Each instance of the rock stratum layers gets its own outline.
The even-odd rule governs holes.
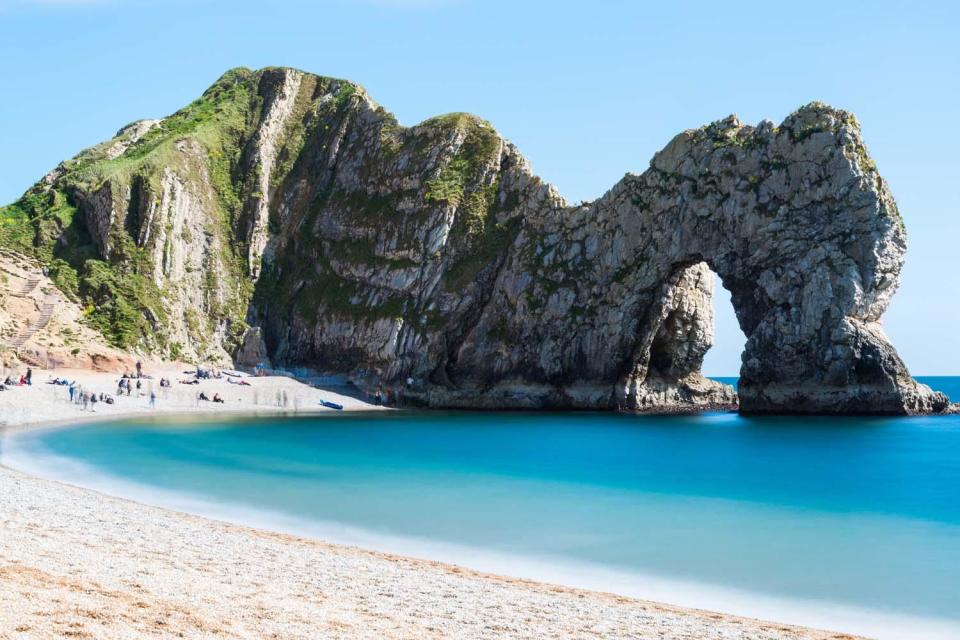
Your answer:
[[[819,103],[807,104],[779,124],[742,125],[734,116],[676,136],[652,161],[645,173],[629,174],[595,202],[571,207],[489,123],[468,114],[447,114],[406,129],[353,83],[280,68],[229,71],[196,102],[166,119],[129,124],[112,139],[59,166],[4,212],[0,242],[48,261],[56,282],[90,310],[90,321],[116,344],[166,356],[297,366],[349,375],[362,384],[402,387],[403,397],[433,406],[618,408],[634,410],[669,410],[734,405],[738,398],[731,388],[702,377],[699,366],[713,338],[712,269],[730,292],[746,342],[739,386],[739,409],[752,413],[918,413],[946,410],[947,398],[914,381],[880,327],[880,319],[898,285],[906,246],[904,225],[887,185],[870,161],[854,116]]]

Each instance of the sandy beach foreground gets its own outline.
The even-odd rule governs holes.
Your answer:
[[[147,506],[0,467],[0,638],[329,638],[674,638],[707,639],[851,638],[844,634],[829,633],[486,574],[446,564],[403,557],[258,530]],[[317,397],[344,403],[346,410],[371,408],[363,401],[311,388],[286,378],[257,379],[241,390],[222,381],[204,381],[206,392],[223,385],[229,402],[215,407],[196,403],[194,387],[184,391],[176,387],[152,409],[145,397],[124,398],[95,417],[60,397],[63,388],[43,385],[47,373],[38,371],[33,388],[0,392],[0,418],[15,429],[46,421],[184,411],[276,411],[277,392],[287,390],[288,410],[317,411]],[[115,386],[115,376],[86,372],[74,375],[90,389]]]

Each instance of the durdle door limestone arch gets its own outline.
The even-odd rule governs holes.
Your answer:
[[[734,116],[701,129],[680,134],[655,157],[643,175],[629,175],[593,204],[565,210],[522,232],[510,264],[500,275],[497,294],[480,324],[499,325],[501,333],[523,335],[539,332],[537,353],[524,364],[524,380],[552,381],[564,398],[543,398],[545,404],[602,405],[602,381],[621,369],[610,402],[622,408],[656,410],[687,405],[728,405],[735,401],[724,388],[699,376],[700,363],[713,338],[709,266],[729,289],[739,323],[747,338],[739,386],[740,411],[751,413],[920,413],[946,410],[947,398],[914,381],[878,323],[897,287],[906,245],[904,228],[893,198],[866,152],[853,116],[816,103],[792,114],[780,125],[742,126]],[[489,328],[465,349],[472,377],[488,375],[483,363],[502,367],[503,344],[492,348]],[[507,383],[498,403],[518,392]],[[560,271],[537,265],[559,260]],[[515,383],[522,394],[533,391]],[[535,257],[523,261],[524,250]],[[540,305],[512,301],[542,301]]]
[[[652,260],[662,264],[662,278],[687,264],[705,261],[730,291],[738,321],[747,338],[738,390],[741,411],[752,413],[905,413],[939,411],[947,407],[947,398],[915,382],[878,324],[897,288],[906,246],[904,225],[887,186],[867,154],[852,115],[815,103],[793,114],[778,127],[769,122],[747,128],[732,117],[705,128],[681,134],[655,156],[650,169],[642,175],[625,179],[607,198],[626,224],[629,217],[639,218],[636,236]],[[622,205],[624,201],[637,204],[634,209]]]
[[[59,165],[0,215],[33,231],[15,236],[15,249],[47,260],[114,343],[163,356],[253,366],[260,362],[345,375],[364,388],[400,391],[405,401],[441,406],[489,408],[556,407],[668,411],[737,406],[744,412],[901,414],[943,411],[950,407],[946,397],[914,382],[880,327],[880,319],[897,287],[905,250],[905,230],[892,196],[865,149],[855,117],[817,102],[803,107],[777,125],[744,126],[734,117],[682,133],[658,153],[643,174],[629,174],[595,202],[572,205],[533,173],[528,161],[486,121],[465,113],[446,114],[406,128],[355,83],[284,68],[230,69],[195,102],[164,119],[132,123],[108,140]],[[738,396],[732,388],[702,377],[701,363],[713,340],[712,270],[723,279],[746,337]]]

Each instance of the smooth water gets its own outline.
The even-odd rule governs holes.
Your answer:
[[[960,637],[960,416],[909,418],[747,418],[732,414],[664,417],[579,413],[398,413],[299,418],[141,420],[19,434],[6,440],[0,455],[7,464],[146,501],[229,519],[387,550],[459,562],[467,566],[674,602],[888,637]],[[960,377],[923,380],[960,399]]]

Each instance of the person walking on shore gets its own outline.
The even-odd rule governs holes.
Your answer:
[[[150,397],[150,406],[151,408],[155,408],[156,395],[154,391],[151,390]]]

